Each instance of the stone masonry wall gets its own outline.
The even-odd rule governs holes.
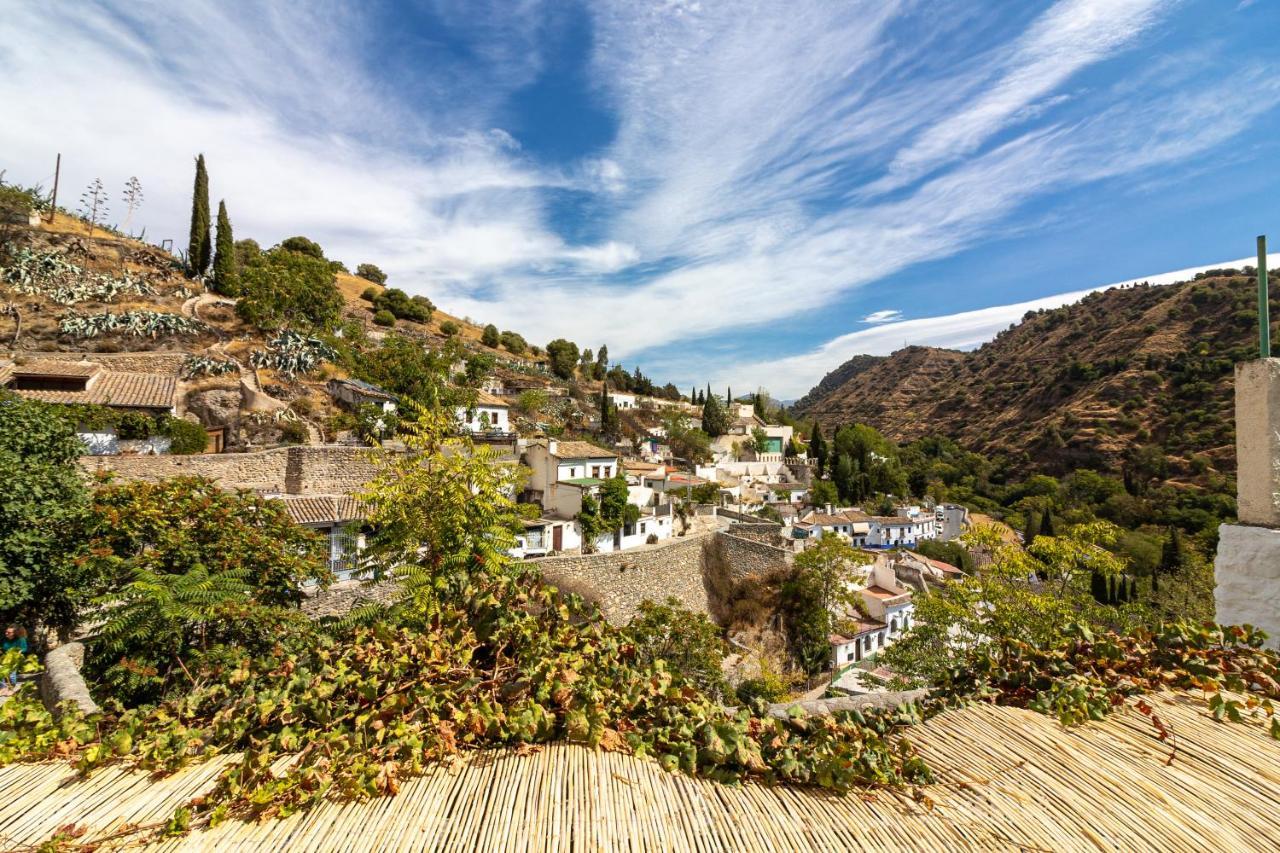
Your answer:
[[[349,580],[334,585],[328,589],[309,592],[308,596],[301,604],[301,611],[312,619],[317,619],[328,616],[337,617],[343,616],[356,607],[366,603],[390,604],[395,598],[397,586],[393,581],[384,581],[372,584],[367,584],[357,580]]]
[[[111,456],[83,457],[80,465],[90,472],[114,472],[120,479],[154,481],[180,476],[201,476],[209,478],[226,488],[243,488],[255,491],[294,494],[327,494],[360,491],[376,472],[376,466],[368,448],[328,446],[315,447],[298,446],[245,453],[208,454],[185,456]]]
[[[731,576],[736,580],[752,575],[765,574],[792,564],[795,556],[791,551],[750,538],[736,535],[736,524],[732,532],[721,531],[717,533],[717,543],[720,560],[728,569]]]
[[[708,594],[703,577],[703,551],[714,533],[672,538],[660,543],[622,551],[602,554],[550,557],[528,561],[536,564],[548,581],[597,602],[608,619],[616,624],[624,624],[637,612],[639,604],[646,599],[660,602],[673,595],[683,606],[695,612],[710,613]]]

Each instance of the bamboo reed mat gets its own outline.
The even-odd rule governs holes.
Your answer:
[[[924,790],[932,806],[882,790],[839,797],[804,790],[753,785],[731,787],[664,772],[654,762],[568,745],[550,745],[524,756],[506,750],[472,755],[461,765],[405,781],[398,796],[353,803],[329,803],[289,818],[258,823],[231,822],[156,845],[160,850],[273,851],[459,850],[544,851],[647,850],[701,851],[1094,850],[1280,850],[1280,747],[1257,721],[1235,724],[1214,722],[1201,698],[1171,694],[1152,701],[1177,738],[1177,755],[1168,765],[1170,746],[1157,740],[1148,721],[1132,710],[1069,731],[1043,715],[1010,708],[974,706],[942,715],[909,732],[940,779]],[[228,759],[223,757],[156,781],[141,773],[111,767],[80,781],[66,764],[41,763],[0,768],[0,850],[38,844],[67,823],[89,828],[81,843],[105,838],[126,823],[146,824],[164,820],[182,803],[206,789]],[[136,845],[138,840],[116,839],[98,849]]]

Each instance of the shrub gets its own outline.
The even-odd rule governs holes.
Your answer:
[[[396,288],[389,288],[374,296],[371,300],[375,309],[380,311],[384,310],[389,312],[396,318],[421,323],[429,322],[434,311],[434,306],[427,297],[419,296],[410,297],[403,291]]]
[[[492,324],[489,324],[484,327],[481,338],[481,343],[488,347],[497,348],[500,343],[500,336],[497,327]]]
[[[171,440],[170,452],[177,455],[188,455],[204,453],[208,446],[208,434],[203,426],[180,418],[168,418],[163,425],[163,434],[167,435]]]
[[[281,247],[259,255],[243,267],[241,273],[242,295],[236,305],[236,311],[242,320],[261,329],[272,330],[287,324],[326,328],[338,320],[345,301],[336,286],[334,274],[327,262],[303,252],[288,250]]]
[[[117,427],[117,434],[120,439],[127,440],[145,440],[156,434],[157,425],[155,419],[148,415],[137,412],[125,412],[120,417]]]
[[[315,242],[303,236],[294,236],[283,241],[278,245],[281,249],[306,255],[321,260],[325,260],[325,256],[321,247]]]
[[[526,340],[520,334],[510,331],[503,331],[500,336],[500,343],[510,352],[518,355],[524,353],[528,347]]]
[[[339,260],[330,260],[329,262],[330,269],[335,273],[340,272],[349,274],[349,270],[345,264],[345,263]]]
[[[447,337],[452,337],[458,334],[460,330],[459,326],[455,321],[447,320],[440,324],[440,332]]]
[[[280,425],[281,437],[284,442],[292,444],[300,444],[305,442],[307,437],[307,431],[304,425],[301,421],[293,420],[287,420]]]
[[[367,263],[360,263],[356,269],[356,276],[376,283],[380,285],[386,284],[387,276],[380,268],[373,264]]]
[[[785,698],[788,692],[788,688],[785,682],[774,673],[766,673],[757,678],[745,680],[735,690],[738,701],[744,705],[751,706],[761,703],[766,704],[778,702]]]
[[[361,299],[371,302],[375,301],[381,291],[378,287],[370,286],[362,290]]]
[[[382,309],[376,312],[373,318],[373,322],[380,326],[390,327],[395,325],[396,319],[395,315],[390,310]]]

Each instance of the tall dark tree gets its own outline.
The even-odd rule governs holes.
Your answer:
[[[208,269],[212,258],[211,225],[207,172],[204,157],[201,153],[196,160],[196,169],[193,190],[190,231],[187,260],[189,274],[193,277],[202,276]]]
[[[820,479],[824,474],[828,456],[826,443],[821,431],[819,424],[815,421],[811,432],[809,453],[815,458],[817,463],[816,470],[817,475]]]
[[[1052,516],[1052,512],[1050,508],[1046,507],[1040,521],[1040,535],[1052,537],[1056,535],[1056,526]]]
[[[1027,508],[1023,534],[1023,542],[1024,546],[1029,546],[1039,534],[1041,522],[1033,508]]]
[[[240,292],[239,271],[232,230],[224,201],[220,201],[217,218],[216,249],[213,261],[213,289],[218,293],[229,296],[237,296]]]
[[[1152,574],[1152,592],[1158,592],[1158,579],[1161,574],[1170,575],[1176,574],[1183,568],[1185,557],[1180,532],[1176,527],[1169,526],[1167,538],[1162,546],[1161,557]]]

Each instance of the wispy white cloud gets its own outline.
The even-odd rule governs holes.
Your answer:
[[[608,148],[567,164],[539,163],[502,124],[507,100],[542,73],[547,32],[567,6],[537,2],[421,0],[430,13],[470,38],[465,62],[424,41],[424,62],[387,73],[371,6],[330,0],[295,6],[246,6],[195,0],[172,5],[13,4],[0,19],[0,100],[17,120],[0,124],[0,166],[18,180],[39,180],[61,149],[70,188],[100,174],[111,187],[138,173],[148,190],[144,220],[152,238],[185,233],[191,156],[200,149],[210,158],[214,197],[226,197],[239,233],[267,242],[303,232],[349,263],[377,261],[401,287],[429,295],[445,308],[519,330],[533,341],[566,335],[631,360],[678,340],[692,352],[709,339],[800,320],[913,263],[935,261],[1028,225],[1027,203],[1097,180],[1140,180],[1156,166],[1192,161],[1242,132],[1280,101],[1280,77],[1244,60],[1192,78],[1152,78],[1139,87],[1069,88],[1079,72],[1144,42],[1175,3],[1150,0],[1057,0],[997,28],[973,4],[887,0],[747,0],[732,4],[603,0],[590,5],[595,40],[591,77],[618,124]],[[566,238],[549,213],[551,199],[569,193],[591,199],[595,239],[585,244]],[[792,362],[761,359],[740,384],[785,387]],[[904,326],[876,311],[859,334],[899,336]],[[700,371],[730,374],[730,365],[707,346],[696,360]]]
[[[863,318],[861,322],[869,324],[878,324],[896,321],[902,318],[902,311],[895,309],[886,309],[873,312]]]
[[[1174,4],[1167,0],[1061,0],[1038,18],[995,64],[994,79],[968,104],[931,126],[895,155],[884,178],[867,187],[868,194],[896,189],[937,168],[963,159],[1012,122],[1021,122],[1056,99],[1047,97],[1080,70],[1109,57],[1130,43]]]

